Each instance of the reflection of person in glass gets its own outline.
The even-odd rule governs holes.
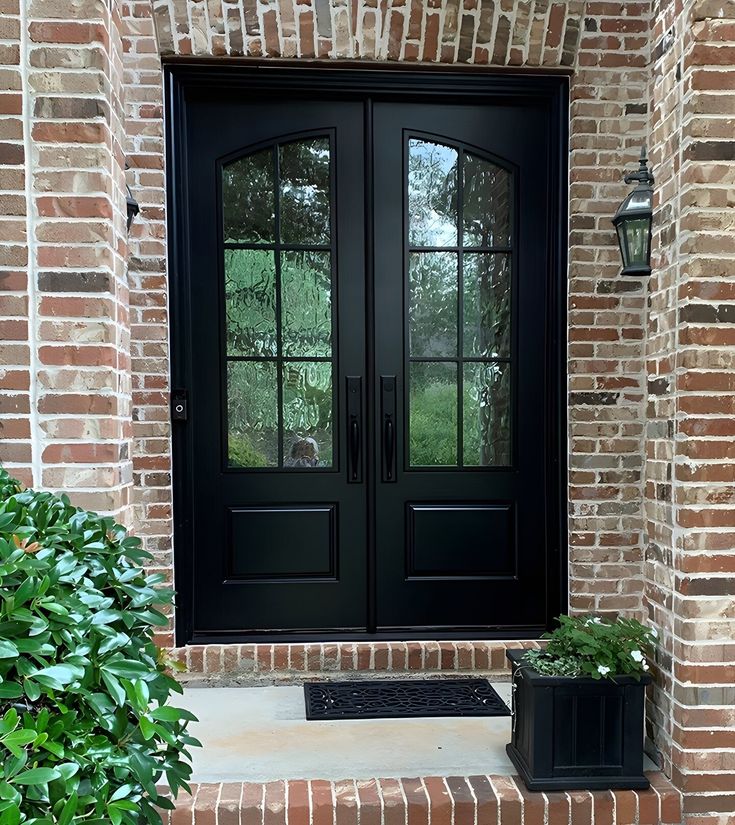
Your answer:
[[[288,457],[284,461],[284,467],[316,467],[319,462],[319,448],[315,439],[311,437],[296,438],[293,442],[290,448]]]

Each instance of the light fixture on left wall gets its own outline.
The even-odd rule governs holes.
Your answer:
[[[645,146],[642,147],[638,170],[625,176],[625,183],[629,184],[637,182],[637,186],[621,204],[612,220],[616,229],[623,263],[622,275],[649,276],[651,272],[651,250],[653,203],[653,188],[654,178],[649,169]]]

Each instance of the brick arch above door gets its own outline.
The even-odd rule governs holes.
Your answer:
[[[575,66],[583,20],[589,3],[584,0],[407,0],[229,0],[186,2],[173,0],[153,0],[159,49],[162,55],[349,59],[429,62],[433,63],[552,68]]]

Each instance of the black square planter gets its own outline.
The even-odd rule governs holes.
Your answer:
[[[650,784],[643,772],[645,686],[652,681],[648,674],[637,680],[631,676],[616,677],[615,682],[584,677],[555,677],[542,675],[527,666],[518,666],[525,650],[509,650],[506,655],[512,664],[513,691],[512,696],[513,725],[511,742],[506,747],[507,753],[529,789],[533,791],[559,790],[646,789]]]

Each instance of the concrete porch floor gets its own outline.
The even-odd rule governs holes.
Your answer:
[[[201,720],[191,726],[191,732],[204,744],[202,749],[193,749],[193,782],[266,782],[285,779],[343,779],[398,778],[406,776],[469,776],[479,774],[511,775],[515,772],[504,750],[510,738],[511,717],[434,718],[327,721],[305,721],[303,686],[284,686],[220,688],[188,688],[176,703],[191,710]],[[502,699],[509,704],[511,687],[509,683],[492,683]]]

